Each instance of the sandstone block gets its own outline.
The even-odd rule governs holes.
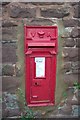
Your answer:
[[[74,105],[78,105],[78,101],[76,97],[75,100],[73,97],[75,96],[68,96],[67,99],[66,103],[67,102],[69,104]]]
[[[64,62],[63,68],[64,72],[69,72],[71,69],[71,62]]]
[[[78,26],[79,20],[71,19],[67,19],[69,20],[63,20],[63,23],[65,27],[71,27]]]
[[[2,64],[2,44],[0,44],[0,64]]]
[[[2,76],[2,65],[0,63],[0,76]]]
[[[76,18],[80,18],[80,4],[76,5],[74,7],[74,17]]]
[[[78,82],[78,74],[64,74],[64,82],[69,86],[73,86],[75,82]]]
[[[10,3],[11,2],[2,2],[2,5],[6,5]]]
[[[2,77],[2,91],[4,92],[15,93],[19,86],[19,79],[18,78],[14,76],[15,77],[8,76],[4,76],[6,77]]]
[[[75,40],[72,38],[65,38],[63,44],[64,47],[74,47],[75,43]]]
[[[9,63],[9,62],[14,64],[15,63],[17,59],[16,54],[16,43],[4,43],[6,44],[2,44],[2,62],[5,63]]]
[[[78,2],[71,2],[70,5],[75,6],[73,5],[78,5]]]
[[[71,33],[73,29],[72,27],[66,27],[63,34],[62,33],[62,38],[71,38],[71,36],[72,38]]]
[[[53,25],[55,23],[50,20],[43,18],[45,19],[39,18],[35,18],[37,19],[30,20],[32,21],[28,24],[33,25]]]
[[[65,3],[63,2],[32,2],[33,5],[38,5],[36,4],[41,5],[63,5]]]
[[[64,48],[63,51],[65,60],[77,61],[79,56],[78,53],[79,49],[77,48]]]
[[[13,38],[13,40],[17,39],[17,27],[3,27],[2,30],[2,40],[12,40]]]
[[[8,12],[10,16],[10,17],[15,18],[35,18],[36,14],[36,8],[32,8],[31,6],[31,9],[29,5],[29,7],[24,4],[18,3],[18,1],[15,5],[15,3],[10,3],[8,8]]]
[[[71,105],[65,104],[64,104],[61,109],[61,113],[64,113],[66,115],[71,115],[72,111],[72,109]]]
[[[3,92],[2,96],[3,94],[3,102],[2,106],[3,110],[2,108],[2,114],[3,118],[10,117],[20,116],[21,112],[20,114],[20,110],[18,104],[18,100],[16,94],[12,94],[5,92]]]
[[[12,27],[13,25],[13,27],[18,25],[17,20],[11,19],[3,19],[2,22],[2,27]]]
[[[80,37],[80,28],[75,27],[71,32],[71,36],[75,38],[76,37]]]
[[[79,74],[80,72],[80,62],[78,61],[74,62],[72,62],[72,68],[71,66],[72,70],[72,73],[77,74],[75,73]]]
[[[80,47],[80,38],[76,38],[76,47]]]
[[[57,8],[48,8],[50,9],[46,8],[42,8],[41,11],[41,16],[46,17],[51,17],[58,18],[62,18],[69,15],[70,14],[69,9],[68,7],[64,7],[60,8],[59,7]]]
[[[2,68],[2,75],[11,76],[15,75],[14,74],[14,67],[11,65],[5,64],[7,65],[3,65]]]

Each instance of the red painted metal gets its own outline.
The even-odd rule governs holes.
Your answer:
[[[58,30],[57,26],[24,26],[25,38],[24,46],[25,60],[25,85],[26,101],[29,107],[30,106],[41,106],[54,105],[55,101],[55,94],[56,76],[56,61],[57,55],[56,57],[58,45],[57,39],[58,37]]]

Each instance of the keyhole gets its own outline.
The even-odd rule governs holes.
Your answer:
[[[36,81],[35,85],[38,85]]]

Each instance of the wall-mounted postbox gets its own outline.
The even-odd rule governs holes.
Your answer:
[[[26,26],[24,27],[25,35],[25,50],[24,48],[25,54],[25,77],[26,75],[25,81],[26,95],[26,99],[28,106],[41,106],[54,105],[55,99],[55,92],[56,74],[56,63],[57,47],[57,43],[58,31],[57,26]]]

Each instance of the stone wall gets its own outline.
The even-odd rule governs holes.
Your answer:
[[[2,69],[2,76],[3,74],[2,80],[3,88],[3,92],[7,91],[11,93],[15,93],[15,92],[19,86],[19,82],[18,77],[20,69],[17,65],[16,63],[18,62],[17,52],[18,42],[19,38],[18,40],[18,27],[23,21],[23,24],[30,25],[53,25],[57,23],[57,21],[62,21],[64,28],[64,32],[60,37],[63,41],[62,48],[63,46],[62,58],[64,61],[62,67],[64,81],[66,82],[68,86],[72,86],[74,83],[74,82],[78,80],[78,75],[80,72],[79,58],[80,58],[78,53],[80,45],[79,42],[80,44],[80,22],[79,18],[80,16],[80,12],[79,7],[80,3],[75,2],[73,3],[64,2],[60,3],[55,2],[51,3],[24,3],[12,2],[14,3],[3,2],[2,5],[2,47],[2,64],[3,62]],[[12,90],[10,89],[13,88]]]

